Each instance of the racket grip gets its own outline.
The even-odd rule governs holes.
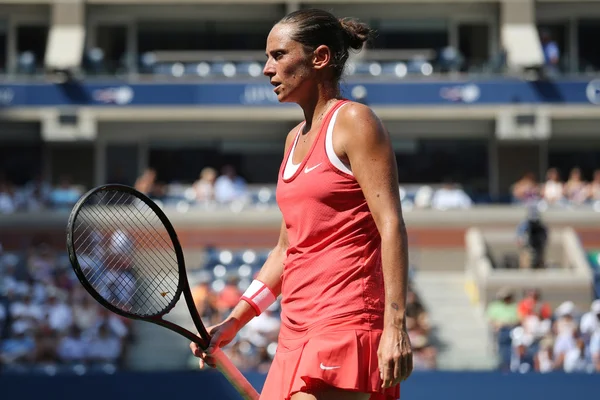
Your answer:
[[[220,348],[217,348],[211,355],[215,361],[216,367],[236,389],[245,400],[258,400],[260,396],[259,394],[239,370],[223,352]]]

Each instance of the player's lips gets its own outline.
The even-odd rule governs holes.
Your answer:
[[[273,91],[276,92],[278,90],[281,85],[281,83],[280,82],[272,81],[271,80],[271,84],[275,87]]]

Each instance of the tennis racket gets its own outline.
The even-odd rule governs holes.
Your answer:
[[[67,227],[67,248],[71,264],[80,282],[96,301],[109,310],[127,318],[150,322],[167,328],[198,344],[201,348],[206,349],[211,339],[196,309],[187,277],[183,253],[174,228],[162,210],[148,197],[128,186],[122,185],[105,185],[90,190],[78,200],[70,214]],[[257,400],[259,395],[252,386],[221,350],[217,349],[212,355],[218,369],[245,399]],[[182,293],[199,335],[193,333],[182,327],[163,318],[178,302]]]

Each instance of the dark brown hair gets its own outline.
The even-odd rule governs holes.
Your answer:
[[[294,24],[296,29],[291,38],[300,43],[309,51],[313,51],[320,45],[328,46],[332,54],[331,66],[333,70],[335,81],[339,80],[342,74],[349,55],[349,49],[360,50],[365,42],[370,39],[374,31],[367,25],[355,19],[347,18],[339,19],[329,12],[318,9],[301,9],[285,16],[278,22],[284,24]]]

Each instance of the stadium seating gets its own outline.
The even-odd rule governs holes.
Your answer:
[[[113,373],[123,366],[126,354],[134,336],[130,321],[117,316],[100,307],[80,285],[71,267],[66,254],[57,252],[42,243],[23,252],[0,252],[0,360],[7,371],[51,375],[59,373],[69,373],[80,375],[91,372]]]

